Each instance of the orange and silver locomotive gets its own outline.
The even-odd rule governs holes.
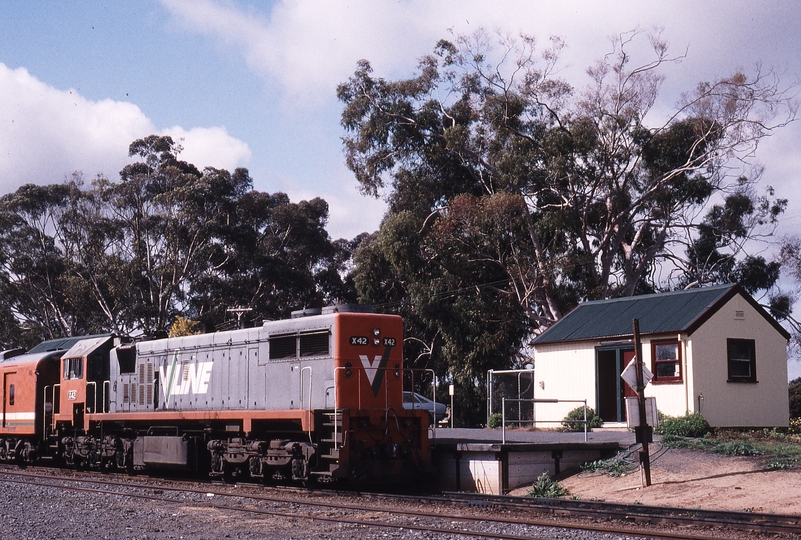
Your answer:
[[[134,471],[156,469],[205,471],[214,476],[301,481],[346,479],[358,483],[409,481],[430,469],[427,413],[403,409],[402,318],[371,313],[362,306],[333,306],[314,313],[302,312],[285,321],[266,322],[260,327],[166,339],[135,342],[111,336],[93,336],[45,342],[26,353],[8,350],[0,361],[2,408],[0,412],[0,460],[34,461],[41,458],[59,459],[72,466]]]

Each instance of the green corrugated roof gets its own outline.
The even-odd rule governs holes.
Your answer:
[[[727,301],[736,294],[740,294],[765,317],[788,339],[789,335],[755,300],[738,285],[721,285],[678,291],[605,300],[584,302],[535,339],[533,344],[588,340],[632,336],[632,319],[638,319],[641,335],[686,332],[691,333]]]

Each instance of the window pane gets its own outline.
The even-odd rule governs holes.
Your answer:
[[[678,343],[670,343],[668,344],[658,344],[655,346],[656,352],[656,360],[669,360],[678,359]]]
[[[732,360],[729,365],[730,367],[730,378],[751,378],[751,365],[750,361]]]
[[[731,360],[741,360],[750,361],[751,357],[751,351],[750,342],[742,340],[732,340],[729,345],[729,355]]]
[[[679,366],[678,362],[658,362],[656,365],[656,371],[657,369],[656,378],[664,378],[679,377]]]
[[[751,339],[727,339],[728,362],[729,380],[752,381],[756,382],[755,367],[755,341]]]

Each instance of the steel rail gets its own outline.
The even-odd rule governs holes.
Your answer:
[[[221,497],[231,497],[284,504],[300,505],[317,508],[362,512],[384,513],[392,515],[437,520],[488,523],[558,529],[566,529],[654,538],[663,538],[707,540],[714,537],[689,534],[687,530],[679,532],[640,529],[630,526],[615,527],[571,522],[567,523],[550,520],[538,520],[480,515],[457,514],[403,509],[393,506],[358,505],[306,500],[260,494],[229,493],[202,488],[155,486],[145,484],[88,478],[79,478],[18,472],[0,471],[0,481],[22,483],[78,491],[106,494],[165,502],[186,504],[186,502],[154,495],[129,493],[89,487],[65,485],[57,482],[85,483],[139,490],[154,490],[210,494]],[[346,523],[379,528],[406,529],[466,536],[515,540],[532,537],[528,535],[523,536],[446,527],[437,527],[409,522],[393,523],[372,519],[368,521],[355,519],[351,517],[303,514],[249,507],[245,508],[205,501],[201,504],[217,509],[302,519]],[[7,476],[18,476],[28,480],[10,480]],[[392,495],[373,495],[390,499],[398,497]],[[458,500],[439,499],[440,504]],[[32,483],[31,479],[39,480]]]

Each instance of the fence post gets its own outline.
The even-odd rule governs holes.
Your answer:
[[[506,399],[504,396],[502,399],[502,444],[506,444],[505,431],[505,405]]]
[[[585,398],[584,403],[584,442],[588,441],[588,425],[587,406],[587,402]]]

